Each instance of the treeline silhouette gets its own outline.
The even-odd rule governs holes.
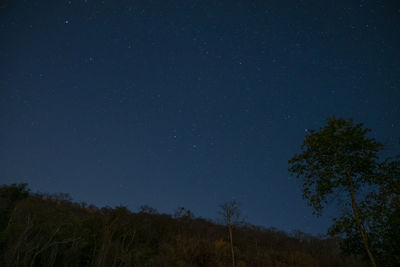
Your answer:
[[[30,192],[26,184],[14,184],[0,186],[0,266],[211,266],[232,266],[231,251],[227,227],[207,219],[195,217],[191,211],[179,207],[174,214],[160,214],[153,208],[143,205],[139,212],[133,212],[123,206],[98,208],[84,203],[74,203],[67,194],[48,195]],[[233,226],[236,266],[365,266],[365,262],[355,256],[344,256],[340,254],[339,238],[316,237],[299,231],[294,231],[290,234],[273,228],[266,228],[243,223]]]

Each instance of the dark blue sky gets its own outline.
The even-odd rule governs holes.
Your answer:
[[[170,214],[179,205],[191,209],[198,216],[216,219],[218,205],[233,198],[240,202],[243,213],[250,223],[288,230],[297,229],[313,233],[325,232],[335,209],[317,220],[301,198],[300,182],[289,176],[287,161],[299,149],[306,130],[321,127],[329,115],[349,117],[373,129],[372,134],[388,146],[392,152],[398,151],[397,141],[400,136],[400,8],[391,1],[196,1],[192,0],[170,1],[75,1],[27,1],[9,0],[0,5],[0,184],[27,182],[34,191],[70,193],[74,200],[103,205],[126,205],[135,210],[144,203]]]

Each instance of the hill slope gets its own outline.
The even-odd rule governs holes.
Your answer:
[[[202,218],[195,218],[191,212],[180,207],[174,215],[160,214],[145,205],[139,213],[130,212],[126,207],[100,208],[72,202],[67,194],[51,195],[29,193],[26,185],[0,186],[0,266],[232,266],[227,230],[224,226]],[[269,229],[241,223],[234,228],[233,237],[237,266],[364,266],[358,258],[340,256],[338,239],[318,238],[298,231],[290,234],[274,229]]]

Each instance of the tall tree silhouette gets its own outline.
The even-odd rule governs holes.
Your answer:
[[[301,146],[302,152],[293,156],[289,161],[290,166],[289,171],[293,174],[302,179],[303,185],[303,198],[307,199],[310,206],[314,208],[315,214],[320,216],[325,205],[329,202],[328,197],[336,193],[343,192],[347,195],[348,204],[351,204],[352,213],[351,217],[352,223],[347,225],[355,225],[360,233],[365,250],[372,265],[377,267],[374,255],[371,251],[363,217],[360,213],[359,202],[357,198],[357,193],[366,186],[375,184],[377,177],[377,170],[379,169],[378,152],[383,148],[382,144],[378,142],[373,138],[368,138],[367,134],[370,130],[366,128],[361,124],[354,124],[352,119],[345,119],[332,117],[327,119],[327,125],[323,127],[318,131],[312,130],[308,131]],[[345,213],[345,207],[343,207],[343,213]]]
[[[236,266],[235,261],[235,257],[233,241],[233,226],[240,216],[240,210],[238,205],[236,201],[232,200],[227,202],[220,205],[220,210],[219,212],[223,219],[225,224],[227,227],[229,235],[229,239],[231,252],[232,262],[233,267],[235,267]]]

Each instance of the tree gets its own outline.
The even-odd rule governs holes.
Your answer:
[[[240,210],[236,201],[235,200],[231,200],[220,205],[220,209],[219,213],[223,218],[224,222],[228,229],[231,252],[232,262],[233,267],[235,267],[235,258],[233,242],[233,236],[232,231],[234,223],[237,221],[240,216]]]
[[[327,125],[318,131],[312,130],[308,131],[301,147],[303,153],[294,155],[289,161],[290,166],[289,171],[294,175],[302,179],[303,185],[303,198],[307,200],[309,205],[314,208],[314,213],[318,216],[322,215],[322,210],[329,201],[329,197],[335,194],[343,193],[348,200],[345,204],[351,204],[351,213],[347,213],[345,205],[342,210],[344,215],[349,215],[350,222],[346,225],[349,227],[354,226],[358,231],[361,237],[364,248],[372,265],[377,267],[374,255],[371,251],[366,229],[364,216],[362,216],[359,204],[360,200],[357,196],[367,187],[376,184],[377,172],[379,168],[378,153],[383,147],[381,143],[377,142],[374,138],[368,138],[367,134],[370,130],[366,128],[361,124],[354,124],[352,119],[345,119],[332,117],[327,119]]]

